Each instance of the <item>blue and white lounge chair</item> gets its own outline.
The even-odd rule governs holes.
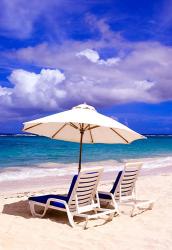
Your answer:
[[[90,219],[99,217],[103,215],[109,215],[109,218],[112,219],[116,211],[114,208],[113,210],[109,209],[100,208],[100,204],[98,195],[97,188],[103,169],[103,168],[90,168],[86,170],[82,170],[79,174],[74,176],[68,193],[66,196],[52,194],[34,197],[29,197],[29,201],[31,212],[33,216],[43,217],[48,209],[49,208],[66,212],[71,226],[74,227],[74,222],[73,217],[75,216],[84,217],[86,220],[85,228],[89,218]],[[44,208],[43,212],[40,214],[35,211],[35,207],[36,205],[40,206]],[[94,214],[88,214],[88,212],[93,210]]]
[[[101,201],[108,203],[106,204],[111,204],[116,208],[122,204],[125,205],[132,206],[131,216],[134,216],[134,213],[136,209],[145,209],[145,205],[147,210],[148,209],[152,209],[154,202],[153,200],[137,200],[136,195],[136,188],[135,190],[136,181],[142,165],[142,163],[127,163],[124,168],[124,170],[119,172],[112,188],[110,192],[104,192],[100,191],[98,192],[100,200]]]

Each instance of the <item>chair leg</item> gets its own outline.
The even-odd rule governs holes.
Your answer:
[[[45,215],[47,210],[47,206],[45,206],[43,212],[41,213],[37,213],[35,210],[35,203],[31,201],[29,203],[32,216],[41,218],[45,216],[43,215]]]
[[[83,227],[84,230],[87,229],[88,219],[87,217],[85,223]]]
[[[112,199],[112,204],[115,209],[117,214],[119,215],[120,214],[118,205],[113,196]]]
[[[136,208],[138,207],[134,205],[132,208],[130,216],[132,217],[136,214],[134,213]]]
[[[75,227],[75,223],[74,222],[72,213],[68,210],[70,209],[67,209],[67,214],[69,222],[69,224],[73,227]]]

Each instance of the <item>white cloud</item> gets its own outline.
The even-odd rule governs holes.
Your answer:
[[[148,90],[152,88],[155,84],[155,83],[150,81],[144,80],[140,80],[142,81],[135,81],[134,84],[136,89],[138,89],[142,88],[144,90]]]
[[[109,58],[106,60],[105,60],[102,59],[97,62],[100,64],[102,64],[110,66],[113,65],[117,65],[120,61],[121,59],[119,57],[115,57],[113,58]]]
[[[12,91],[12,89],[10,92],[10,89],[5,87],[1,87],[0,85],[0,96],[4,96],[11,95]]]
[[[57,70],[42,69],[40,73],[38,74],[19,69],[21,70],[14,70],[9,78],[10,82],[15,86],[12,88],[0,88],[0,96],[1,94],[0,104],[7,107],[9,109],[17,110],[30,109],[41,109],[46,111],[57,108],[59,103],[61,99],[65,98],[67,94],[62,85],[65,78],[64,74]]]
[[[85,42],[74,41],[72,40],[65,41],[60,45],[43,43],[34,47],[28,47],[4,54],[10,61],[15,61],[30,65],[31,64],[43,68],[53,68],[62,69],[63,73],[58,70],[43,70],[38,74],[20,70],[14,70],[8,80],[15,86],[12,88],[0,88],[0,105],[6,110],[13,109],[22,115],[26,114],[26,111],[33,114],[39,111],[40,113],[52,111],[57,111],[85,101],[96,106],[108,106],[121,103],[140,102],[153,103],[172,100],[172,90],[171,86],[172,72],[172,48],[157,42],[137,42],[133,43],[126,41],[109,30],[106,25],[98,23],[102,27],[101,32],[106,34],[109,40],[108,41],[103,37],[99,41],[95,40],[89,40]],[[113,51],[105,61],[99,54],[106,50]]]
[[[84,56],[82,57],[85,57],[92,62],[95,63],[99,61],[99,55],[97,51],[90,49],[86,49],[76,54],[76,56],[80,57]]]
[[[68,4],[62,0],[53,0],[49,1],[45,0],[39,1],[41,0],[14,0],[10,1],[6,0],[0,0],[0,32],[3,36],[12,37],[20,39],[26,39],[31,37],[38,28],[42,27],[44,27],[44,32],[48,35],[57,36],[59,39],[65,32],[66,34],[65,28],[65,24],[64,20],[69,17],[72,12],[72,14],[82,11],[79,7],[83,5],[78,3],[76,8],[70,4]]]
[[[109,65],[107,66],[115,65],[119,63],[120,59],[119,57],[109,58],[106,60],[100,59],[99,53],[97,51],[90,49],[86,49],[76,54],[76,56],[81,57],[85,57],[90,61],[93,63],[96,63],[102,65]]]

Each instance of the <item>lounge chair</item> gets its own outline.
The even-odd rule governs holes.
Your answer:
[[[103,168],[90,168],[86,170],[82,170],[79,174],[74,176],[68,193],[66,196],[60,195],[52,194],[34,197],[29,197],[29,201],[31,212],[33,216],[43,217],[48,209],[49,208],[66,212],[71,226],[74,227],[74,221],[72,217],[77,216],[86,218],[85,229],[89,218],[90,219],[100,217],[103,215],[109,215],[108,219],[112,219],[117,209],[108,209],[100,208],[100,204],[98,195],[97,188],[103,169]],[[36,205],[40,206],[44,208],[43,212],[40,214],[35,211],[35,207]],[[90,214],[90,211],[92,211],[95,213]]]
[[[119,172],[112,188],[110,192],[105,192],[99,191],[98,193],[100,201],[101,202],[106,202],[108,206],[108,204],[112,204],[115,208],[120,206],[121,204],[125,205],[132,206],[131,216],[134,216],[135,214],[136,209],[152,209],[154,202],[153,200],[137,200],[135,187],[136,181],[142,165],[142,163],[127,163],[124,168],[124,170]]]

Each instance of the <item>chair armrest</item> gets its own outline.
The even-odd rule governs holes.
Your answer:
[[[59,199],[54,198],[50,198],[48,199],[46,204],[49,205],[51,205],[49,204],[53,201],[54,202],[58,202],[64,204],[66,208],[67,202],[66,201]]]
[[[114,194],[110,193],[112,192],[108,192],[104,191],[106,192],[99,192],[97,193],[102,194],[110,196],[112,200],[116,199],[114,198]]]
[[[99,193],[109,195],[111,195],[109,196],[114,195],[110,192],[102,191],[98,191],[98,195]]]

